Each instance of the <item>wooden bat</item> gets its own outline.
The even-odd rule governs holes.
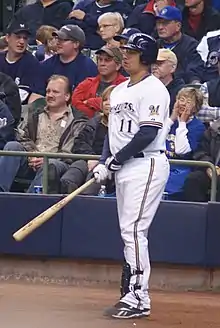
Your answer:
[[[46,222],[51,218],[61,209],[65,206],[78,195],[93,183],[94,183],[95,179],[93,178],[92,178],[85,183],[76,190],[71,193],[61,200],[53,205],[49,208],[40,214],[17,231],[13,234],[13,238],[17,241],[21,241],[39,227]]]

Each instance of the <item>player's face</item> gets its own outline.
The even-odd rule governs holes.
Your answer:
[[[177,34],[180,31],[181,25],[179,22],[175,21],[170,21],[162,19],[157,19],[156,22],[156,27],[159,37],[165,40],[170,38]]]
[[[49,109],[50,108],[59,108],[63,110],[69,100],[70,96],[70,95],[67,91],[67,87],[65,81],[61,80],[57,79],[59,80],[51,80],[48,84],[46,90],[46,101]]]
[[[12,33],[13,34],[7,35],[8,49],[15,53],[16,54],[20,54],[24,53],[27,47],[28,41],[28,37],[27,33],[20,33],[16,34]]]
[[[116,72],[120,69],[121,65],[117,64],[113,59],[113,58],[104,53],[102,53],[97,56],[97,63],[99,74],[102,76],[109,76]]]
[[[123,57],[122,65],[128,74],[132,74],[138,72],[140,69],[140,64],[141,66],[140,59],[140,52],[134,50],[121,48],[121,50]]]
[[[172,64],[169,60],[166,60],[162,61],[157,61],[155,65],[154,63],[152,66],[152,72],[157,78],[162,79],[163,79],[168,76],[174,73],[175,69],[174,68],[173,62]]]

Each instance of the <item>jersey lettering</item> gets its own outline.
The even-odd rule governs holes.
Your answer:
[[[122,119],[121,120],[120,132],[126,132],[131,133],[131,130],[132,120],[124,121],[126,120]]]

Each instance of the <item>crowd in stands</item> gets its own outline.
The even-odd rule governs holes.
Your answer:
[[[215,165],[218,179],[217,201],[220,201],[220,1],[202,0],[139,0],[135,1],[123,0],[80,0],[75,3],[69,0],[38,0],[20,4],[8,26],[5,34],[0,40],[0,149],[8,151],[28,151],[75,154],[101,155],[105,135],[108,129],[108,115],[110,108],[110,94],[113,89],[129,77],[123,67],[123,53],[120,48],[134,33],[145,33],[157,39],[159,50],[157,60],[150,70],[166,87],[170,95],[170,116],[167,122],[166,152],[169,159],[181,159],[203,161],[209,161]],[[0,156],[0,193],[16,190],[34,193],[36,186],[42,185],[43,165],[43,157]],[[209,200],[212,172],[206,168],[171,165],[169,179],[165,190],[169,199],[205,202]],[[48,192],[66,194],[75,190],[91,177],[93,168],[99,163],[93,160],[49,159]],[[107,193],[114,194],[114,179],[110,178],[105,181]],[[101,186],[96,184],[84,192],[90,195],[97,195]],[[25,184],[19,184],[19,179],[25,180]]]

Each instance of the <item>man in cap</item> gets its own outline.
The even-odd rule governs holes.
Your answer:
[[[173,52],[169,49],[159,49],[159,50],[156,63],[152,65],[152,71],[155,76],[160,79],[167,88],[168,91],[170,95],[170,113],[172,112],[176,98],[176,96],[179,91],[179,90],[183,88],[185,84],[182,78],[174,77],[174,74],[176,70],[178,62],[177,58],[174,52]]]
[[[40,97],[45,96],[46,86],[47,80],[54,74],[58,74],[66,76],[69,79],[72,90],[81,82],[86,78],[90,76],[97,76],[97,68],[95,63],[89,58],[81,53],[85,43],[85,35],[82,29],[76,25],[65,25],[58,31],[53,33],[53,35],[57,40],[57,54],[42,63],[42,70],[43,76],[40,85],[36,89],[31,97],[30,103],[31,102]]]
[[[40,26],[44,25],[48,25],[60,29],[68,15],[71,11],[72,6],[71,1],[55,0],[37,0],[25,6],[23,6],[18,10],[14,14],[13,20],[19,24],[25,22],[30,30],[29,43],[32,44],[36,44],[36,32]]]
[[[90,118],[94,116],[96,112],[100,111],[101,107],[101,95],[105,88],[111,85],[117,85],[126,80],[126,79],[120,72],[122,60],[122,55],[119,49],[115,47],[109,48],[106,46],[104,46],[96,52],[97,56],[97,60],[98,70],[99,73],[96,77],[88,78],[84,81],[80,83],[73,93],[72,98],[72,105],[86,114]]]
[[[6,38],[8,45],[8,51],[0,53],[0,71],[5,74],[9,75],[15,82],[19,86],[20,95],[22,103],[26,102],[29,96],[39,83],[40,77],[40,65],[37,59],[30,53],[25,49],[27,49],[28,37],[30,34],[29,30],[26,24],[14,22],[8,26],[7,31]]]
[[[157,31],[159,38],[159,42],[160,48],[170,49],[176,54],[178,61],[177,70],[176,68],[175,76],[183,79],[187,83],[194,83],[203,81],[204,69],[204,63],[196,49],[198,45],[198,41],[191,37],[182,33],[181,31],[182,23],[182,16],[181,11],[177,8],[170,6],[166,6],[157,14],[156,19],[156,25]]]

